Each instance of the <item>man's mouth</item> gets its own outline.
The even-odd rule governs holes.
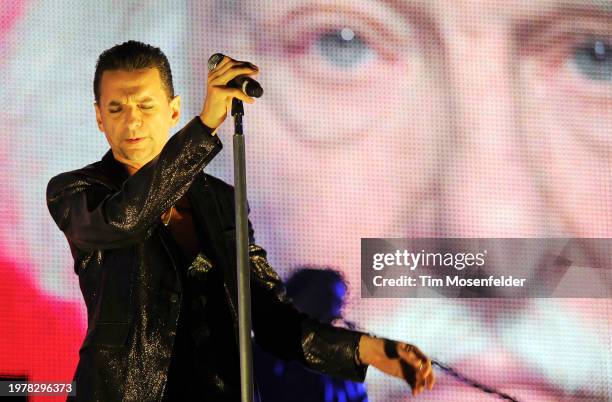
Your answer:
[[[146,138],[144,137],[138,137],[140,138],[126,139],[126,140],[127,143],[131,144],[135,144],[140,142]]]

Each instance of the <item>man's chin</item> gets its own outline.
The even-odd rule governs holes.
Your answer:
[[[147,163],[152,159],[153,159],[151,150],[139,150],[131,149],[129,150],[123,150],[122,155],[122,160],[118,160],[125,164],[137,164],[141,166]]]

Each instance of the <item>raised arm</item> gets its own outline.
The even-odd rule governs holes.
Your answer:
[[[165,126],[175,124],[180,116],[180,98],[176,95],[166,104],[167,94],[155,69],[125,70],[109,70],[102,74],[99,98],[96,98],[96,116],[100,130],[104,132],[113,152],[113,157],[136,172],[117,189],[111,183],[113,178],[105,177],[93,167],[59,175],[50,180],[47,189],[47,204],[53,218],[72,244],[85,251],[121,247],[143,237],[156,219],[186,192],[198,173],[221,150],[221,143],[214,133],[224,120],[233,97],[252,104],[255,100],[226,84],[239,75],[255,75],[259,69],[249,63],[238,61],[225,57],[219,65],[208,73],[206,98],[201,113],[182,130],[165,143],[159,138],[151,139],[154,135],[164,134]],[[150,147],[137,152],[131,147],[142,141]],[[149,138],[140,133],[144,120],[148,124]]]
[[[218,137],[212,134],[212,129],[204,125],[199,117],[196,117],[168,141],[158,156],[140,169],[125,181],[119,190],[113,188],[103,181],[82,171],[63,173],[51,179],[47,187],[47,204],[50,212],[57,225],[76,246],[85,251],[96,249],[118,248],[131,243],[144,234],[154,221],[186,192],[197,174],[209,163],[222,147]]]

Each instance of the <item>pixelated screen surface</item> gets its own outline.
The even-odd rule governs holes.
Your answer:
[[[257,64],[264,97],[247,107],[245,118],[249,201],[257,242],[266,248],[271,264],[284,278],[301,266],[333,267],[343,272],[349,283],[349,299],[343,314],[360,328],[382,336],[408,341],[466,374],[527,401],[610,399],[612,362],[611,303],[609,299],[456,300],[452,299],[360,299],[360,239],[382,237],[612,237],[612,3],[606,0],[464,0],[273,1],[105,2],[6,0],[0,8],[0,150],[1,178],[0,273],[0,374],[39,380],[71,380],[87,325],[85,309],[66,239],[51,219],[45,203],[45,187],[52,176],[99,160],[109,146],[96,124],[92,83],[96,59],[104,49],[133,38],[162,48],[172,65],[175,92],[183,97],[180,127],[200,112],[204,100],[208,57],[216,51]],[[435,389],[420,396],[420,400],[487,401],[492,397],[439,372]],[[370,369],[366,383],[371,401],[405,401],[410,393],[406,385]],[[231,119],[218,131],[226,147],[205,170],[232,183]]]

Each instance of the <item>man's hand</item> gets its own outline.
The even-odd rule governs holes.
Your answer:
[[[242,75],[247,75],[252,76],[258,74],[258,68],[250,63],[242,61],[236,61],[225,55],[223,60],[212,70],[208,74],[206,99],[200,117],[203,123],[207,126],[213,129],[218,128],[224,121],[231,106],[233,98],[237,98],[247,103],[254,103],[254,99],[244,94],[240,89],[227,87],[227,83],[236,77]]]
[[[374,338],[363,334],[359,343],[359,359],[364,364],[372,365],[383,372],[402,379],[406,380],[411,387],[413,395],[417,395],[423,391],[426,387],[431,390],[435,382],[434,374],[432,368],[431,360],[416,347],[412,345],[381,338]]]

